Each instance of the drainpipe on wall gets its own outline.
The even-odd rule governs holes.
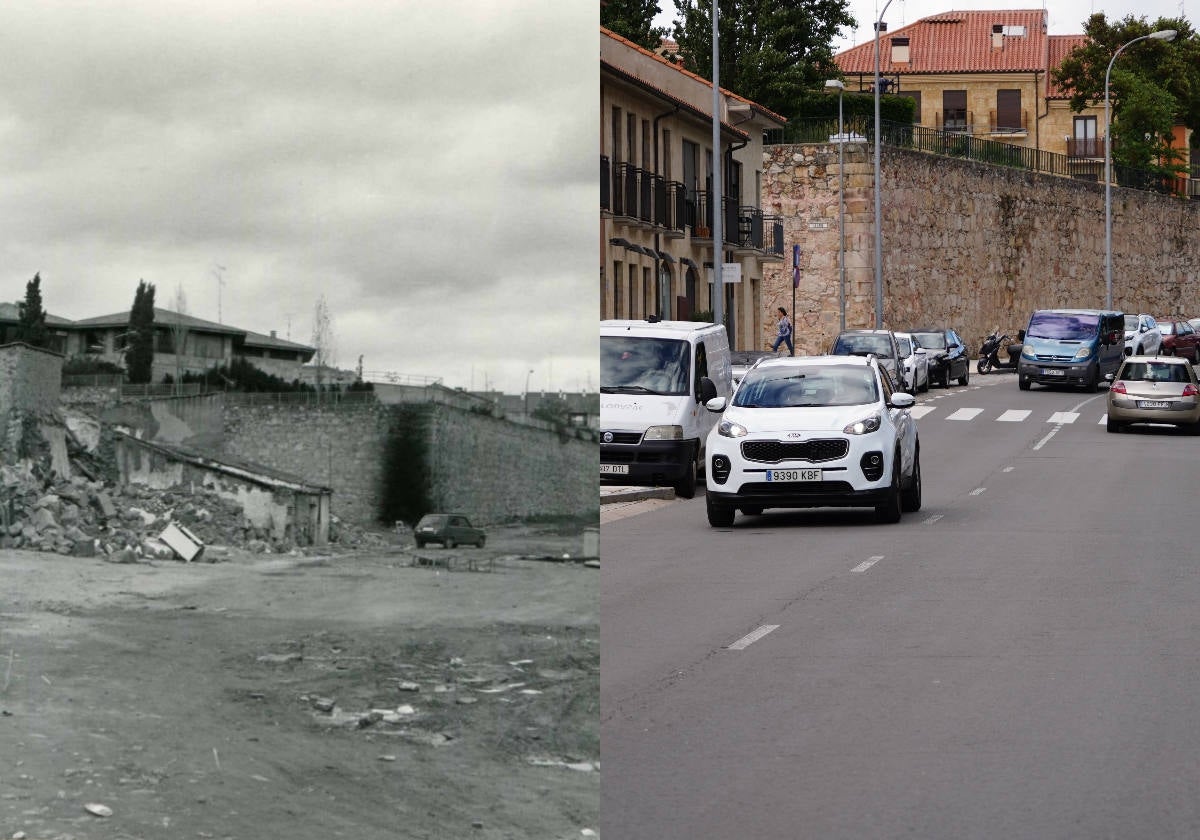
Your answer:
[[[1049,114],[1049,102],[1048,97],[1039,97],[1040,88],[1038,82],[1038,78],[1041,71],[1034,71],[1035,95],[1043,101],[1046,109],[1045,113],[1040,114],[1035,106],[1035,149],[1040,152],[1041,151],[1040,138],[1040,121]]]
[[[653,153],[654,171],[656,175],[660,174],[659,163],[659,121],[678,112],[680,107],[676,105],[672,110],[658,115],[653,120],[652,128],[653,134]],[[660,234],[656,231],[654,235],[655,265],[655,276],[654,281],[657,289],[661,271],[661,260],[657,255],[660,244]],[[656,294],[656,303],[659,309],[658,315],[662,319],[667,320],[662,311],[662,302]],[[668,314],[670,304],[668,299]]]

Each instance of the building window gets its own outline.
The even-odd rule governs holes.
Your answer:
[[[622,113],[619,107],[613,106],[612,111],[611,127],[612,133],[612,159],[614,163],[623,161],[622,142]]]
[[[604,266],[600,266],[600,316],[603,321],[608,318],[607,300],[606,291],[607,293],[606,284],[605,271]]]
[[[967,100],[967,90],[945,90],[943,94],[943,129],[949,131],[962,131],[968,129]]]
[[[661,167],[664,178],[668,181],[672,181],[672,162],[671,147],[672,134],[670,130],[664,128],[662,139],[662,144]]]
[[[996,108],[996,131],[1004,133],[1011,132],[1019,132],[1024,130],[1021,109],[1021,91],[1017,89],[1003,89],[997,91]]]
[[[633,114],[628,112],[627,117],[626,134],[627,156],[627,161],[631,163],[635,162],[637,158],[637,117]]]
[[[1069,143],[1068,154],[1079,157],[1094,158],[1104,157],[1101,140],[1098,136],[1098,120],[1096,116],[1075,116],[1073,123],[1073,136]]]
[[[641,123],[642,128],[641,147],[642,170],[651,171],[651,124],[649,120],[643,119]]]
[[[638,266],[629,263],[628,268],[628,288],[629,318],[634,319],[639,317],[637,309],[640,298],[637,287],[638,271]]]
[[[155,329],[154,351],[157,353],[171,354],[175,354],[175,343],[174,336],[171,330],[167,329]]]
[[[621,318],[623,315],[623,307],[624,299],[622,286],[623,282],[623,263],[620,261],[614,261],[613,282],[613,308],[612,313],[614,318]]]
[[[654,284],[651,277],[651,269],[648,267],[642,267],[643,311],[647,317],[656,313],[656,308],[654,298]]]

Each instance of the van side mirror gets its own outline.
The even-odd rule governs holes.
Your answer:
[[[699,390],[697,397],[697,402],[702,403],[707,403],[708,401],[717,397],[717,390],[713,381],[708,377],[702,377],[700,381]]]

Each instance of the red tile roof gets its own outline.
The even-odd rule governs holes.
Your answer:
[[[925,18],[891,32],[880,33],[880,75],[911,74],[1002,72],[1029,72],[1047,69],[1049,37],[1046,32],[1046,11],[1034,10],[951,11]],[[874,74],[874,39],[836,55],[835,60],[845,74]],[[892,63],[891,41],[899,37],[908,37],[910,61],[906,63]],[[1024,35],[1004,35],[1001,48],[993,46],[993,29],[995,25],[1024,28]]]
[[[608,37],[625,45],[684,75],[689,77],[710,88],[712,87],[711,81],[699,75],[685,69],[680,64],[676,64],[606,28],[600,27],[600,35]],[[786,118],[722,86],[721,91],[729,98],[751,105],[757,112],[782,124],[787,122]]]
[[[1048,67],[1057,68],[1062,62],[1075,48],[1083,46],[1088,40],[1087,35],[1062,35],[1049,37],[1049,60]],[[1052,82],[1048,74],[1046,86],[1046,97],[1053,99],[1070,99],[1070,94],[1060,87]]]

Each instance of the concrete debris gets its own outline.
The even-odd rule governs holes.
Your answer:
[[[83,806],[87,812],[95,816],[102,817],[111,817],[113,813],[112,809],[103,804],[97,803],[88,803]]]
[[[48,456],[38,456],[0,465],[0,549],[21,549],[81,557],[99,557],[114,563],[156,562],[165,560],[217,562],[228,557],[230,547],[262,554],[285,554],[316,547],[298,546],[290,533],[281,538],[248,522],[241,505],[202,485],[159,490],[137,485],[121,485],[102,476],[108,473],[103,469],[75,470],[69,479],[52,471]],[[376,548],[393,545],[388,536],[340,520],[330,534],[331,544],[318,549],[324,552],[345,548]],[[81,466],[79,453],[72,453],[72,465]]]

